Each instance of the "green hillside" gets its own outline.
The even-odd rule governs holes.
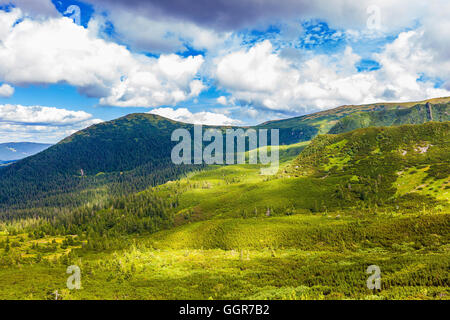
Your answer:
[[[321,135],[307,145],[296,159],[282,163],[279,175],[267,177],[259,175],[258,167],[246,165],[223,167],[197,174],[188,178],[161,186],[157,188],[161,195],[177,199],[179,213],[196,219],[264,216],[269,209],[271,216],[278,215],[327,211],[352,210],[357,211],[381,208],[400,208],[404,210],[414,212],[418,210],[439,208],[448,205],[449,198],[450,150],[450,122],[440,123],[431,122],[421,125],[406,125],[402,126],[360,129],[339,135]]]
[[[30,218],[0,223],[0,298],[53,299],[57,289],[63,299],[444,299],[450,298],[449,259],[450,228],[449,179],[450,123],[429,122],[425,124],[361,129],[337,135],[320,135],[311,142],[283,148],[283,160],[279,175],[268,177],[259,175],[259,166],[252,165],[216,166],[132,195],[113,198],[101,205],[88,206],[72,211],[54,213],[48,218]],[[82,290],[66,290],[66,265],[79,265],[82,271]],[[374,264],[381,268],[382,289],[373,291],[366,288],[367,267]],[[291,150],[304,150],[292,159]]]
[[[0,168],[0,205],[20,205],[26,200],[33,202],[32,206],[53,205],[61,206],[68,202],[67,197],[60,197],[64,194],[86,190],[96,194],[105,193],[105,186],[111,190],[105,194],[130,192],[142,190],[149,186],[159,184],[176,177],[193,168],[173,168],[170,159],[170,151],[174,145],[170,140],[171,132],[178,128],[185,128],[192,131],[192,125],[181,123],[151,114],[132,114],[121,118],[92,126],[76,133],[45,151],[9,166]],[[449,121],[449,98],[439,98],[420,102],[402,103],[390,103],[354,106],[345,106],[300,117],[269,122],[252,128],[259,129],[263,128],[268,129],[275,128],[280,130],[280,145],[288,145],[311,140],[316,134],[345,132],[361,127],[391,125],[410,123],[423,123],[430,120],[439,121]],[[85,200],[77,201],[74,205],[85,202],[93,197],[86,196]],[[79,178],[82,174],[85,178],[82,184]]]
[[[449,299],[450,187],[450,122],[446,121],[448,104],[432,104],[432,119],[427,104],[345,107],[303,117],[267,123],[254,128],[281,128],[280,169],[277,175],[265,176],[260,174],[261,165],[195,166],[174,166],[170,160],[172,130],[182,127],[191,130],[193,126],[146,114],[135,114],[82,130],[41,153],[0,169],[0,283],[0,298],[53,299],[56,289],[62,299]],[[67,265],[78,265],[82,271],[82,290],[67,290]],[[367,290],[367,267],[374,264],[382,269],[382,290]],[[354,127],[377,126],[347,131]]]
[[[332,177],[339,177],[346,182],[338,185],[336,191],[336,196],[342,199],[347,199],[354,203],[376,204],[380,205],[404,200],[407,204],[412,197],[419,199],[424,202],[436,198],[445,200],[449,198],[448,185],[450,150],[450,133],[449,122],[441,123],[430,122],[422,125],[407,125],[396,127],[385,127],[360,129],[344,134],[319,136],[303,151],[286,172],[292,175],[300,177],[306,175],[326,180]],[[411,178],[401,192],[395,190],[396,183]],[[414,179],[410,176],[418,176],[420,172],[420,179]],[[393,197],[400,194],[405,197],[397,198]]]
[[[421,104],[408,108],[403,109],[399,108],[393,109],[384,109],[379,111],[369,112],[358,112],[340,119],[330,130],[329,133],[334,134],[351,131],[358,128],[362,128],[380,126],[392,126],[406,124],[419,124],[431,121],[437,121],[441,122],[450,121],[450,104],[434,104],[428,103],[426,104]]]
[[[190,131],[193,138],[193,125],[174,121],[153,114],[131,114],[121,118],[91,126],[72,135],[57,144],[38,154],[0,169],[0,208],[25,208],[55,206],[60,207],[68,205],[74,207],[100,197],[127,194],[142,190],[150,186],[158,185],[182,175],[189,171],[203,168],[203,165],[173,165],[170,152],[177,143],[171,141],[171,135],[174,130],[184,128]],[[224,131],[230,127],[221,127],[203,126],[203,130],[214,128]],[[282,145],[287,143],[281,139]]]
[[[261,128],[280,128],[280,137],[284,138],[283,143],[294,143],[300,141],[306,141],[311,139],[318,134],[347,132],[355,129],[373,126],[386,126],[406,124],[420,124],[429,121],[450,121],[450,97],[445,97],[415,102],[397,103],[380,103],[364,105],[346,105],[332,109],[289,119],[270,121],[260,125]],[[431,115],[427,110],[432,109]]]
[[[130,194],[181,176],[187,172],[198,168],[198,166],[174,166],[170,159],[170,152],[175,143],[170,141],[170,135],[176,128],[185,128],[192,131],[193,126],[149,114],[132,114],[115,120],[95,125],[78,132],[40,153],[7,166],[0,166],[0,208],[68,207],[75,207],[93,200],[115,195]],[[280,145],[289,145],[309,141],[318,134],[344,132],[362,127],[375,126],[398,125],[408,123],[423,123],[430,120],[437,121],[449,121],[449,98],[439,98],[421,102],[378,104],[355,106],[345,106],[296,118],[268,122],[251,128],[258,129],[268,129],[275,128],[280,130]],[[301,149],[289,148],[292,156]],[[219,127],[222,131],[227,128]]]
[[[175,177],[190,169],[184,166],[173,166],[170,157],[171,148],[175,145],[170,138],[173,130],[184,127],[190,129],[192,125],[183,124],[154,115],[146,114],[133,114],[116,120],[95,125],[76,133],[44,151],[34,156],[22,160],[0,170],[0,204],[8,206],[23,206],[24,202],[27,207],[49,205],[63,206],[71,203],[71,199],[77,198],[74,205],[78,205],[92,198],[92,195],[81,199],[80,195],[65,197],[60,195],[91,189],[98,193],[104,193],[104,185],[109,188],[108,194],[137,191],[152,185],[157,185]]]

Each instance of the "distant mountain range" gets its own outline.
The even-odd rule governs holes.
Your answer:
[[[174,121],[156,115],[139,113],[95,125],[74,134],[42,152],[7,166],[0,170],[0,205],[21,204],[26,199],[33,201],[42,201],[49,196],[62,202],[58,195],[88,189],[110,193],[135,192],[157,184],[163,183],[200,166],[174,166],[170,157],[172,148],[177,143],[170,140],[171,134],[177,128],[193,129],[193,125]],[[355,106],[345,106],[295,118],[267,122],[251,128],[257,129],[266,128],[275,128],[280,130],[280,144],[287,145],[310,140],[319,134],[331,133],[336,134],[371,126],[392,126],[406,124],[420,124],[432,121],[443,122],[450,121],[450,98],[439,98],[419,102],[397,103],[383,103]],[[25,150],[20,148],[21,144],[1,145],[9,153],[9,157],[1,160],[18,159],[10,155],[38,152],[48,147],[48,145],[39,145]],[[227,127],[215,127],[223,130]]]
[[[13,142],[9,143],[0,143],[0,163],[7,163],[25,158],[26,157],[31,156],[44,150],[51,146],[51,144],[36,143],[28,142]]]

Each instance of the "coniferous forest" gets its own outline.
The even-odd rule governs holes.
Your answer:
[[[55,289],[61,299],[448,299],[449,295],[450,179],[449,103],[432,104],[424,102],[413,105],[347,107],[282,121],[266,123],[253,128],[280,128],[280,168],[275,176],[260,175],[260,165],[248,164],[222,165],[174,165],[170,159],[172,129],[181,128],[192,130],[192,126],[152,115],[134,114],[82,130],[40,153],[0,168],[0,297],[14,299],[54,299]],[[66,267],[77,265],[82,273],[82,289],[71,290],[66,287]],[[368,265],[378,265],[381,271],[381,289],[371,290],[366,287]],[[426,116],[428,108],[433,108],[433,120]]]

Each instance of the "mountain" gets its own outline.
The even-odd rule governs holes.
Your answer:
[[[383,108],[382,110],[370,112],[356,112],[339,120],[328,132],[333,134],[351,131],[358,128],[362,128],[378,126],[395,126],[405,124],[419,124],[431,121],[445,122],[450,120],[450,104],[432,104],[428,102],[425,104],[419,104],[409,108],[401,108],[389,109]]]
[[[345,105],[332,109],[297,117],[287,119],[271,121],[262,124],[257,127],[262,128],[280,128],[280,143],[287,144],[310,140],[318,134],[347,132],[357,128],[373,126],[385,126],[407,124],[419,124],[429,121],[450,121],[450,97],[444,97],[414,102],[394,103],[379,103],[363,105]]]
[[[175,143],[170,140],[172,131],[178,128],[192,128],[192,125],[180,123],[151,114],[132,114],[112,121],[101,123],[82,130],[68,137],[40,153],[22,160],[0,169],[0,204],[15,205],[20,205],[29,200],[39,201],[41,205],[48,205],[45,199],[51,199],[52,205],[63,206],[69,198],[59,199],[58,195],[90,189],[102,189],[103,193],[113,193],[117,190],[127,189],[130,193],[152,185],[161,183],[185,171],[185,166],[174,166],[171,161],[171,150]],[[73,200],[78,205],[81,197],[77,195]],[[108,185],[109,190],[103,189],[104,185]]]
[[[153,114],[131,114],[121,118],[91,126],[74,134],[42,152],[7,166],[0,167],[0,206],[7,207],[12,205],[30,207],[27,201],[33,201],[33,206],[63,206],[70,203],[76,206],[102,196],[132,193],[176,178],[188,172],[203,167],[191,165],[175,166],[170,157],[172,148],[177,143],[171,141],[171,134],[175,129],[184,128],[193,132],[193,125],[174,121]],[[268,129],[275,128],[280,130],[280,144],[287,145],[310,140],[319,134],[331,132],[336,133],[370,125],[393,125],[407,123],[422,123],[432,119],[436,121],[449,121],[449,97],[415,103],[378,104],[355,106],[345,106],[305,116],[268,122],[251,128],[258,129]],[[223,131],[228,127],[218,127],[204,126],[204,128],[217,128]],[[61,197],[62,194],[69,195],[74,192],[77,196]]]
[[[61,293],[63,299],[372,299],[446,299],[448,295],[449,192],[450,122],[428,122],[424,124],[363,128],[344,133],[319,135],[311,141],[280,147],[284,151],[303,149],[296,157],[281,161],[279,174],[267,177],[259,174],[260,165],[214,166],[136,193],[114,196],[74,208],[56,207],[42,208],[34,207],[29,210],[5,210],[0,217],[0,265],[3,270],[0,274],[0,298],[28,298],[53,299],[55,290]],[[66,290],[66,265],[78,265],[83,271],[83,290]],[[382,289],[377,291],[366,288],[367,268],[373,264],[382,270]],[[82,198],[87,189],[80,189],[73,197]],[[56,274],[56,280],[49,283],[47,274]],[[91,175],[76,178],[85,184]],[[24,267],[29,275],[23,278]],[[143,117],[133,120],[141,123]]]
[[[246,165],[222,167],[192,176],[175,183],[166,184],[157,188],[170,199],[177,199],[178,204],[175,210],[175,223],[182,224],[199,220],[241,218],[264,216],[269,209],[272,216],[300,214],[319,212],[347,210],[361,212],[375,209],[411,212],[416,213],[420,210],[444,207],[450,208],[450,122],[441,123],[429,122],[421,125],[408,125],[358,129],[351,132],[334,135],[329,134],[316,137],[305,147],[295,159],[283,162],[278,175],[269,178],[259,175],[259,169]]]
[[[12,161],[19,160],[29,156],[31,156],[44,150],[51,146],[51,144],[34,143],[26,142],[16,142],[14,143],[0,143],[0,163],[6,163]]]
[[[50,205],[63,206],[69,202],[77,205],[99,196],[99,191],[103,195],[130,193],[142,190],[150,186],[160,184],[184,174],[188,171],[204,167],[200,165],[174,165],[171,160],[171,151],[177,142],[171,142],[171,135],[174,130],[182,128],[189,130],[193,137],[194,125],[178,122],[153,114],[140,113],[125,116],[118,119],[91,126],[68,137],[43,152],[0,169],[0,206],[46,206]],[[282,144],[289,144],[292,140],[296,141],[312,138],[313,132],[306,134],[294,128],[280,137]],[[95,194],[84,198],[77,193],[82,190],[91,190]],[[204,126],[204,129],[213,128],[223,131],[230,127]],[[73,192],[78,194],[73,197],[59,197],[63,194],[69,195]],[[297,135],[291,134],[291,130],[299,133]],[[33,205],[27,204],[27,201],[33,201]]]
[[[344,238],[348,243],[358,243],[362,246],[369,240],[390,247],[405,241],[405,237],[415,237],[419,225],[396,224],[392,211],[399,217],[411,214],[416,218],[420,216],[436,233],[448,235],[448,216],[437,214],[429,216],[429,212],[441,213],[450,211],[450,123],[431,122],[420,125],[406,125],[395,127],[365,128],[337,135],[325,135],[315,138],[293,161],[289,161],[280,174],[270,179],[259,176],[255,168],[237,165],[217,168],[208,172],[198,173],[185,179],[163,185],[143,193],[159,192],[169,199],[177,199],[177,206],[173,209],[177,227],[155,235],[153,244],[160,248],[186,249],[191,248],[231,250],[235,248],[300,248],[304,250],[321,250],[329,246],[335,251]],[[366,220],[370,217],[382,225],[376,227]],[[333,222],[325,228],[319,224]],[[358,251],[362,247],[354,246]]]
[[[407,125],[387,127],[375,127],[359,129],[346,133],[335,135],[329,134],[316,137],[286,169],[286,174],[296,177],[313,177],[324,180],[337,178],[341,181],[335,184],[334,197],[352,205],[362,204],[367,205],[403,204],[407,206],[415,205],[419,208],[427,203],[434,203],[442,201],[445,206],[449,204],[450,195],[449,188],[450,164],[450,122],[430,122],[420,125]]]

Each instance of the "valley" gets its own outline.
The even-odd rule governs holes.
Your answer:
[[[450,200],[449,193],[450,125],[449,121],[400,126],[363,128],[340,134],[319,135],[311,141],[280,146],[280,170],[276,176],[260,176],[260,165],[209,166],[186,171],[179,177],[137,192],[109,196],[98,190],[96,201],[89,200],[77,208],[53,208],[17,209],[12,213],[5,212],[0,228],[0,299],[55,299],[55,291],[60,299],[449,299],[449,280]],[[82,290],[69,290],[66,286],[66,269],[71,264],[81,268]],[[378,265],[381,270],[381,290],[369,290],[366,285],[368,265]]]

